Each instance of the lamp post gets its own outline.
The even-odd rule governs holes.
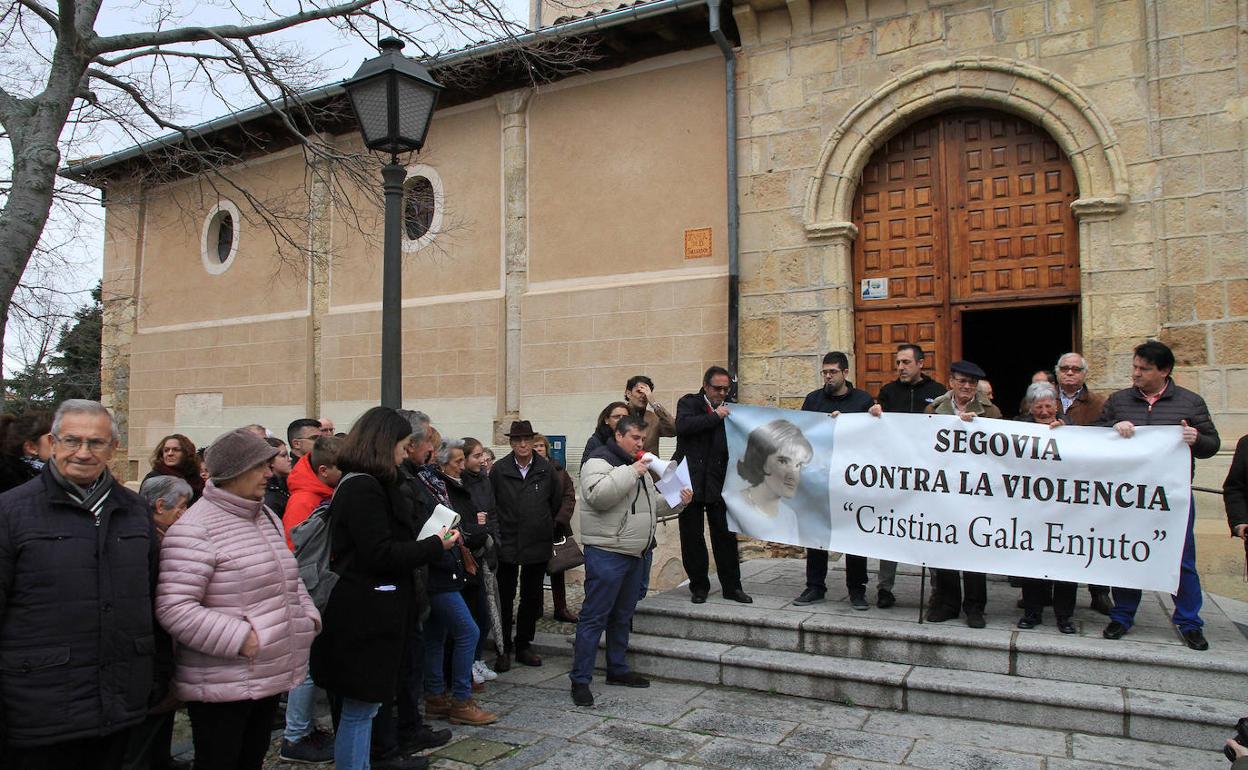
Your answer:
[[[351,78],[343,83],[357,117],[365,146],[371,150],[389,153],[390,161],[382,170],[385,206],[383,262],[381,365],[381,405],[399,409],[402,403],[401,312],[401,252],[403,193],[406,170],[397,157],[401,153],[420,150],[423,146],[442,85],[435,81],[421,64],[402,55],[403,42],[395,37],[379,40],[380,55],[365,61]]]

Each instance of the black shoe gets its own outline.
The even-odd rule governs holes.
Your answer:
[[[612,675],[608,674],[605,681],[607,685],[620,686],[624,686],[632,688],[648,688],[651,682],[646,678],[632,671],[618,675]]]
[[[594,705],[594,698],[588,684],[576,683],[572,683],[571,688],[571,693],[572,699],[575,705],[581,707],[589,707]]]
[[[526,666],[535,667],[539,667],[543,664],[541,658],[529,648],[516,650],[514,655],[516,662],[520,663]]]
[[[278,757],[281,762],[303,764],[326,764],[332,762],[334,758],[334,744],[332,739],[326,741],[320,737],[325,734],[314,731],[304,738],[293,743],[283,738]]]
[[[896,599],[893,593],[887,589],[879,589],[877,596],[877,607],[881,609],[886,609],[896,605]]]
[[[1017,623],[1017,627],[1021,629],[1031,629],[1042,623],[1042,616],[1041,612],[1035,612],[1027,611],[1020,619]]]
[[[391,757],[380,760],[373,760],[369,763],[374,770],[425,770],[430,765],[427,757],[416,754],[407,755],[397,754]]]
[[[736,588],[729,591],[725,591],[723,594],[725,598],[741,603],[753,603],[753,599],[740,588]]]
[[[1056,620],[1056,626],[1060,633],[1069,635],[1077,633],[1077,628],[1071,618],[1068,616],[1066,617],[1058,617]]]
[[[411,753],[441,746],[447,744],[453,736],[451,729],[433,729],[426,725],[422,725],[419,729],[412,731],[405,731],[399,735],[401,751],[405,753]]]
[[[857,591],[849,593],[849,603],[855,610],[864,611],[869,609],[869,605],[865,598],[865,590],[861,591]]]
[[[926,622],[938,623],[957,618],[959,614],[957,611],[942,607],[937,606],[929,609],[926,615]]]
[[[511,667],[510,655],[506,653],[502,653],[497,656],[492,668],[497,673],[503,673],[509,671]]]
[[[1196,628],[1181,632],[1181,634],[1188,647],[1194,650],[1201,651],[1209,650],[1209,644],[1201,629]]]
[[[825,591],[815,588],[807,587],[792,603],[797,606],[803,606],[825,602]]]
[[[1116,640],[1121,639],[1128,631],[1128,627],[1117,621],[1111,621],[1103,630],[1102,635],[1105,639]]]
[[[1108,616],[1112,608],[1112,603],[1109,592],[1096,592],[1092,594],[1090,606],[1093,610],[1103,615]]]
[[[707,592],[703,591],[692,591],[691,602],[694,604],[702,604],[706,602],[707,598]]]
[[[969,628],[981,629],[986,626],[985,618],[981,610],[976,610],[968,609],[966,612],[966,623]]]

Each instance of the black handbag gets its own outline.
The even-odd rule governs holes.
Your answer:
[[[570,569],[581,566],[585,563],[584,555],[572,535],[564,535],[553,542],[551,558],[548,562],[546,570],[548,575],[554,575],[562,573]]]

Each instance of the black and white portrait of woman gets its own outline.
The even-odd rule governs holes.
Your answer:
[[[757,427],[748,434],[745,451],[736,466],[737,474],[747,485],[738,492],[745,513],[751,517],[749,521],[738,521],[743,531],[755,537],[776,542],[795,544],[799,542],[798,517],[790,503],[798,491],[803,469],[813,458],[812,446],[800,429],[789,420],[777,419]]]

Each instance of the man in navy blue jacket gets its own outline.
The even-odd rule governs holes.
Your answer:
[[[845,353],[833,350],[824,356],[821,371],[824,386],[809,393],[804,400],[802,410],[827,413],[835,417],[842,413],[867,412],[874,404],[872,397],[864,391],[854,387],[847,379],[849,361]],[[807,605],[825,601],[828,551],[809,547],[806,552],[806,588],[793,604]],[[846,583],[851,605],[857,610],[866,610],[869,606],[865,598],[865,589],[867,581],[866,557],[846,554]]]

